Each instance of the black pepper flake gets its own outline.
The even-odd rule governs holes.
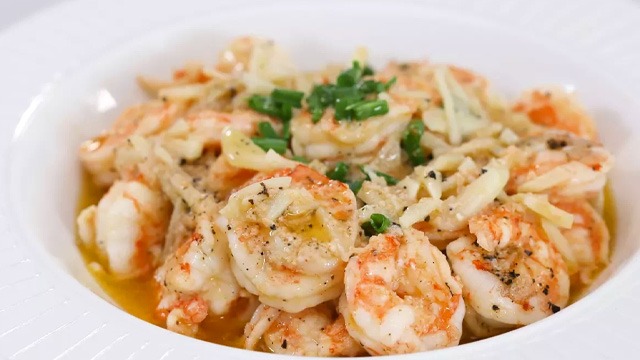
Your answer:
[[[500,309],[497,305],[492,305],[492,310],[497,311]]]
[[[549,285],[545,285],[545,286],[542,291],[544,295],[548,295],[549,291]]]
[[[481,169],[481,174],[485,174],[488,170],[484,168]]]
[[[550,302],[548,303],[549,307],[554,314],[560,311],[561,309],[560,307]]]
[[[227,225],[227,230],[230,231],[232,230],[230,229],[232,229],[230,225]]]
[[[424,219],[425,222],[429,222],[430,220],[430,215],[427,215]]]
[[[276,230],[276,226],[277,225],[273,224],[271,225],[270,226],[271,231],[272,230]]]
[[[557,149],[562,148],[568,145],[566,141],[564,140],[557,140],[552,138],[548,140],[547,139],[547,144],[550,149]]]
[[[436,179],[436,175],[434,171],[432,170],[428,172],[427,176],[433,179]]]
[[[254,200],[252,199],[248,199],[248,202],[252,205],[254,205]]]
[[[527,256],[531,256],[532,255],[532,251],[530,250],[524,250],[524,252]]]
[[[268,189],[267,189],[266,185],[262,182],[260,182],[261,188],[262,186],[262,191],[258,194],[263,195],[264,195],[268,197],[269,197]]]
[[[187,162],[188,161],[184,158],[180,158],[179,163],[181,166],[186,164]]]

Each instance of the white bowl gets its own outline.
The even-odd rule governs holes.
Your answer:
[[[134,81],[136,74],[165,76],[191,58],[213,63],[215,54],[230,38],[248,33],[272,38],[291,51],[295,61],[305,68],[316,68],[329,61],[345,61],[357,45],[368,45],[374,64],[391,59],[427,58],[467,66],[487,76],[498,90],[513,96],[527,87],[555,83],[573,87],[597,121],[603,142],[615,155],[618,163],[611,175],[618,213],[617,230],[612,261],[588,296],[555,315],[530,326],[490,339],[428,354],[433,359],[490,357],[495,359],[601,357],[630,358],[640,347],[634,336],[640,324],[636,308],[640,303],[640,243],[635,236],[640,232],[640,167],[640,109],[636,98],[640,93],[640,43],[640,10],[630,2],[612,2],[496,1],[332,1],[314,2],[275,1],[264,4],[256,0],[227,3],[203,0],[159,1],[88,1],[64,3],[6,30],[0,37],[0,235],[0,356],[37,359],[48,358],[151,358],[178,359],[218,357],[264,359],[278,356],[229,348],[184,337],[153,326],[126,314],[94,294],[103,294],[86,270],[74,244],[74,217],[80,175],[76,152],[80,142],[105,128],[124,107],[144,98]],[[422,359],[425,354],[413,354],[402,359]]]

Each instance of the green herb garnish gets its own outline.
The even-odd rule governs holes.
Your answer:
[[[417,166],[422,164],[426,161],[424,152],[420,145],[420,140],[425,130],[425,126],[421,120],[411,120],[403,132],[401,142],[401,146],[407,154],[412,165]]]
[[[370,218],[368,221],[362,224],[362,228],[367,236],[371,236],[383,233],[386,231],[391,224],[391,220],[383,214],[375,213],[370,216]]]
[[[352,67],[342,72],[338,77],[335,84],[315,85],[306,100],[313,123],[318,123],[327,107],[334,107],[336,120],[364,120],[370,117],[382,115],[388,113],[388,105],[386,101],[376,99],[378,93],[388,90],[396,81],[395,77],[385,83],[369,79],[365,81],[363,77],[373,75],[373,69],[368,66],[362,67],[359,62],[354,61]]]
[[[364,180],[354,180],[356,181],[349,182],[348,185],[351,190],[354,194],[357,194],[360,190],[362,187]]]
[[[305,164],[309,164],[310,162],[310,160],[304,157],[300,156],[293,156],[291,159],[298,162]]]
[[[347,182],[346,178],[349,170],[349,166],[346,163],[342,162],[338,162],[334,168],[326,173],[326,176],[331,179],[336,180],[343,182]]]
[[[271,94],[271,97],[275,103],[288,104],[295,108],[301,108],[302,104],[302,99],[305,97],[303,92],[287,89],[274,89]]]
[[[254,143],[265,151],[272,149],[276,152],[280,154],[285,154],[287,147],[287,140],[279,138],[273,138],[255,137],[251,139]]]
[[[275,130],[270,123],[266,121],[263,121],[258,124],[258,129],[261,136],[261,137],[266,138],[279,138]]]
[[[363,120],[375,116],[383,115],[389,112],[388,104],[386,100],[371,100],[360,103],[353,107],[352,111],[353,117],[357,120]]]
[[[257,95],[251,96],[248,100],[248,104],[250,108],[258,112],[274,117],[278,118],[284,122],[288,122],[292,117],[292,108],[300,108],[302,105],[302,100],[305,93],[287,89],[274,89],[269,96]]]
[[[384,178],[387,185],[396,185],[399,181],[394,177],[385,173],[378,171],[372,171],[378,176]],[[367,171],[366,172],[364,166],[360,166],[360,171],[366,176],[366,180],[371,180],[371,179]]]

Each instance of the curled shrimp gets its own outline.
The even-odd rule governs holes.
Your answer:
[[[466,236],[452,242],[445,249],[454,273],[461,279],[465,301],[474,312],[470,314],[471,323],[485,323],[484,330],[475,334],[482,335],[489,329],[511,328],[532,323],[557,312],[567,304],[569,295],[569,278],[566,264],[557,250],[539,231],[533,215],[527,213],[521,205],[513,203],[492,205],[470,220],[469,227],[473,236]]]
[[[209,194],[199,191],[193,184],[191,177],[178,168],[168,167],[158,171],[164,191],[169,194],[174,204],[174,208],[185,207],[181,216],[171,222],[172,230],[187,232],[182,235],[178,234],[173,236],[179,241],[183,239],[182,243],[164,245],[168,249],[176,248],[167,255],[162,265],[156,270],[155,279],[160,289],[160,299],[156,312],[162,317],[166,317],[168,329],[174,331],[193,336],[197,331],[198,325],[208,314],[221,315],[228,313],[239,298],[250,296],[238,284],[231,272],[228,244],[223,232],[215,226],[220,207]]]
[[[513,107],[513,111],[526,114],[533,123],[549,128],[567,131],[586,139],[593,140],[597,140],[597,130],[593,120],[579,104],[573,95],[562,89],[544,89],[542,90],[534,90],[524,93]]]
[[[220,212],[223,217],[219,223],[226,231],[233,258],[233,270],[240,284],[250,292],[259,296],[261,302],[288,312],[297,312],[325,301],[337,298],[342,291],[342,275],[346,261],[352,252],[358,231],[355,197],[346,184],[329,179],[306,166],[298,166],[293,169],[286,169],[252,179],[250,184],[231,195],[226,206]]]
[[[505,190],[510,194],[517,192],[548,193],[560,196],[571,197],[583,196],[587,198],[597,196],[602,190],[605,184],[607,174],[613,166],[613,156],[599,143],[583,139],[567,132],[561,131],[548,131],[541,135],[525,138],[514,147],[507,148],[505,157],[511,162],[510,178]]]
[[[125,278],[137,277],[147,273],[157,265],[168,223],[171,210],[170,203],[159,190],[141,180],[122,181],[118,180],[110,188],[97,205],[93,205],[83,210],[77,218],[78,228],[80,237],[84,244],[90,247],[94,247],[107,266],[110,273],[118,277]]]
[[[574,220],[571,228],[561,230],[562,234],[567,240],[570,247],[575,267],[581,274],[581,281],[585,283],[589,283],[595,271],[608,263],[609,259],[609,249],[610,235],[607,227],[602,217],[593,207],[588,201],[582,199],[558,198],[551,201],[557,207],[573,215]]]
[[[366,163],[375,158],[380,150],[390,141],[395,141],[410,120],[412,112],[409,107],[398,104],[389,103],[390,112],[383,116],[378,116],[370,118],[365,121],[339,121],[333,118],[333,110],[327,110],[322,118],[317,122],[312,122],[311,115],[308,111],[301,112],[292,119],[291,126],[292,140],[291,144],[293,152],[297,155],[312,159],[338,161],[347,159],[352,163]]]
[[[115,165],[115,157],[116,149],[126,143],[127,138],[132,135],[148,136],[157,134],[169,127],[173,122],[178,114],[178,109],[175,105],[159,102],[149,102],[144,104],[131,107],[125,110],[115,122],[111,129],[96,137],[83,143],[80,148],[79,155],[83,167],[91,174],[94,181],[97,185],[107,187],[120,177]]]
[[[328,303],[324,303],[314,307],[305,309],[297,313],[288,313],[264,304],[259,306],[251,320],[245,327],[245,348],[254,349],[257,343],[262,340],[267,349],[275,353],[303,356],[336,357],[340,356],[351,357],[366,354],[361,345],[348,334],[342,315],[336,313],[335,307]]]
[[[352,337],[360,341],[368,352],[373,355],[408,353],[430,350],[457,345],[462,333],[462,322],[465,312],[461,286],[451,274],[451,270],[444,255],[420,232],[412,229],[403,229],[393,228],[389,233],[378,235],[371,238],[368,245],[358,254],[350,259],[345,272],[345,294],[340,303],[340,311],[344,317],[347,328]]]

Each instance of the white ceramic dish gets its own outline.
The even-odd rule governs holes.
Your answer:
[[[75,156],[78,143],[106,126],[123,107],[143,97],[133,81],[136,73],[163,75],[190,59],[210,60],[231,36],[253,34],[274,38],[290,50],[298,64],[314,68],[328,61],[345,61],[356,45],[368,45],[375,64],[391,58],[429,58],[468,66],[487,76],[501,90],[510,94],[536,84],[559,83],[574,87],[599,124],[603,141],[617,156],[617,165],[611,176],[618,209],[617,235],[612,262],[589,295],[554,316],[506,335],[428,354],[430,359],[488,358],[497,359],[526,358],[633,358],[640,350],[640,343],[635,339],[640,320],[637,309],[640,304],[640,241],[640,190],[640,109],[637,98],[640,93],[640,8],[628,1],[595,2],[515,1],[353,1],[349,2],[237,1],[230,3],[201,0],[88,1],[68,2],[21,22],[0,35],[0,294],[0,357],[38,359],[107,359],[276,358],[269,354],[252,353],[198,341],[165,331],[122,312],[87,289],[101,293],[83,266],[73,240],[74,213],[79,183],[79,167]],[[425,358],[423,353],[400,358],[405,359]]]

